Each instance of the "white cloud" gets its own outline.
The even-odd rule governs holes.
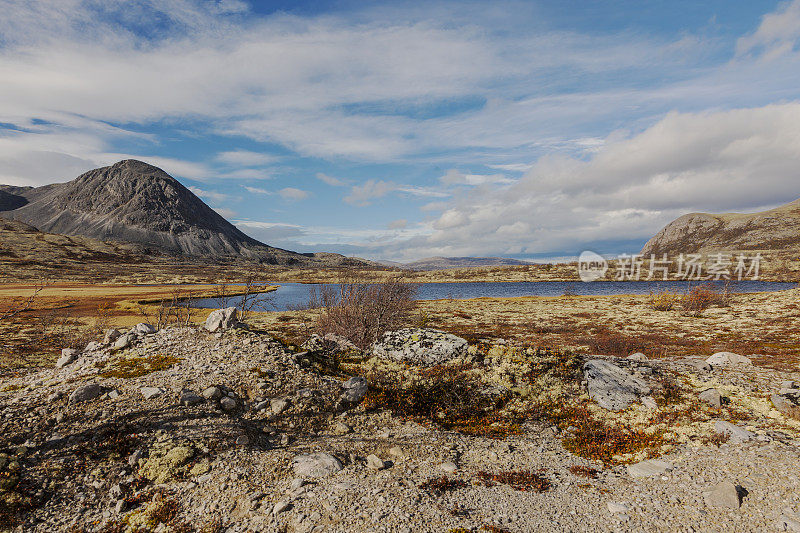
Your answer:
[[[391,222],[387,225],[388,229],[403,229],[407,227],[408,223],[407,219],[398,219]]]
[[[232,151],[221,152],[216,155],[215,159],[223,163],[244,166],[258,166],[270,164],[278,160],[277,157],[269,154],[244,150],[236,150]]]
[[[309,197],[310,193],[307,191],[291,187],[281,189],[278,193],[284,198],[290,200],[297,201],[305,199]]]
[[[514,182],[515,180],[510,179],[501,174],[486,175],[468,174],[463,173],[455,169],[450,169],[439,180],[446,185],[468,185],[473,186],[491,184],[509,184]]]
[[[188,189],[196,195],[204,199],[207,199],[216,202],[222,202],[228,200],[229,198],[228,194],[221,193],[214,191],[209,191],[193,186]]]
[[[231,209],[219,207],[215,207],[212,209],[225,218],[228,219],[235,217],[237,215],[236,211],[235,211]]]
[[[345,182],[339,179],[320,172],[316,174],[316,178],[324,183],[331,186],[338,187],[342,187],[347,185]]]
[[[393,183],[386,181],[370,179],[362,184],[353,186],[349,195],[344,198],[345,202],[359,206],[365,206],[370,205],[373,200],[384,197],[398,187]]]
[[[243,186],[247,191],[256,194],[271,195],[276,194],[273,192],[262,188],[250,186]]]
[[[739,39],[737,43],[737,53],[741,55],[756,52],[768,59],[774,59],[780,56],[796,51],[797,42],[800,38],[800,0],[795,0],[783,3],[775,12],[766,14],[762,19],[761,23],[755,32]]]

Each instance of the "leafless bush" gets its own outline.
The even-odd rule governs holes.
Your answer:
[[[32,309],[34,302],[41,291],[46,287],[47,283],[45,282],[40,282],[35,286],[31,295],[26,298],[14,298],[8,303],[4,310],[0,311],[0,321],[15,317],[20,314]]]
[[[195,297],[193,291],[184,291],[180,289],[174,289],[168,299],[161,299],[158,306],[154,308],[140,305],[139,308],[140,315],[144,317],[147,321],[159,329],[169,325],[187,326],[191,324],[196,310],[193,305]]]
[[[321,334],[332,333],[346,338],[362,349],[366,349],[384,332],[403,326],[409,319],[409,315],[414,306],[415,285],[401,280],[398,276],[380,282],[370,283],[357,278],[347,280],[337,285],[324,284],[312,293],[309,307],[323,309],[316,326]]]

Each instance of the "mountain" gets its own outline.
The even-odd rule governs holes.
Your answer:
[[[646,256],[653,254],[660,255],[667,252],[670,256],[682,253],[735,252],[749,250],[786,251],[800,248],[800,199],[775,209],[749,214],[730,213],[724,214],[693,213],[682,216],[670,223],[647,242],[640,253]]]
[[[113,165],[89,171],[70,182],[34,188],[24,187],[0,186],[0,216],[26,223],[44,232],[83,236],[98,240],[134,243],[162,252],[178,255],[219,257],[224,256],[241,257],[273,264],[320,264],[340,266],[348,264],[349,260],[337,254],[300,254],[269,246],[246,235],[211,208],[175,179],[159,168],[137,160],[124,160]]]
[[[509,266],[528,265],[528,262],[513,259],[493,257],[431,257],[408,263],[400,263],[388,261],[381,261],[380,263],[388,266],[420,271],[459,268],[500,266]]]

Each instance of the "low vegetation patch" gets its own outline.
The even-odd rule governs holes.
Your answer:
[[[590,479],[596,479],[599,472],[598,470],[584,465],[574,465],[570,467],[570,472],[577,476],[584,477]]]
[[[517,491],[534,492],[542,493],[548,490],[551,486],[550,481],[541,475],[541,472],[533,472],[524,470],[518,471],[506,471],[494,474],[483,471],[477,473],[478,479],[484,484],[488,486],[493,486],[497,484],[502,484],[507,485]]]
[[[143,376],[158,371],[165,370],[180,362],[180,358],[161,354],[150,355],[152,356],[137,357],[139,356],[122,358],[117,360],[113,363],[111,368],[101,373],[101,377],[108,377],[124,379],[135,378]]]
[[[439,494],[456,490],[460,488],[464,488],[468,486],[466,482],[457,479],[449,478],[446,476],[441,476],[443,477],[430,479],[420,485],[420,488],[427,491]]]

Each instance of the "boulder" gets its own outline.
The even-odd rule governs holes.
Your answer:
[[[319,352],[324,351],[341,353],[346,352],[359,351],[357,347],[349,340],[341,336],[332,333],[328,333],[323,336],[313,334],[301,347],[302,350],[313,352]]]
[[[589,396],[603,408],[614,411],[619,411],[625,409],[633,403],[640,401],[641,397],[649,395],[651,390],[647,383],[627,370],[619,367],[608,361],[599,359],[586,362],[583,367],[584,376],[587,381]]]
[[[715,367],[736,366],[749,366],[753,364],[748,357],[730,352],[718,352],[707,358],[705,362]]]
[[[79,403],[91,400],[100,396],[103,394],[103,389],[97,384],[91,383],[75,389],[70,395],[69,398],[69,403]]]
[[[343,467],[341,461],[333,455],[326,453],[314,453],[295,456],[292,462],[294,471],[296,476],[306,478],[317,478],[326,476],[340,471]]]
[[[738,443],[748,441],[755,438],[755,434],[745,429],[726,421],[717,420],[714,425],[715,432],[721,434],[728,434],[731,442]]]
[[[90,352],[100,350],[103,346],[103,344],[97,341],[90,341],[86,346],[84,349],[85,352]]]
[[[643,478],[661,475],[673,469],[673,465],[666,461],[654,459],[649,459],[633,464],[627,465],[627,469],[630,476],[634,478]]]
[[[376,470],[382,470],[387,468],[387,463],[374,454],[369,454],[366,459],[366,466],[371,469]]]
[[[62,349],[61,356],[56,363],[56,368],[60,369],[72,363],[77,359],[78,355],[77,351],[73,349],[66,348]]]
[[[129,347],[132,343],[136,335],[128,333],[120,336],[117,338],[112,347],[116,350],[121,350]]]
[[[221,398],[223,394],[221,388],[214,386],[210,386],[202,391],[202,396],[207,399],[212,400],[217,400]]]
[[[152,334],[156,332],[156,328],[150,324],[146,323],[137,323],[131,330],[132,333],[143,336],[144,335]]]
[[[644,362],[648,361],[648,359],[646,355],[640,352],[638,352],[627,356],[626,360],[627,359],[633,361],[640,362]]]
[[[368,390],[368,384],[365,378],[358,376],[349,379],[342,383],[343,391],[341,395],[341,399],[346,402],[355,403],[360,402],[366,394]]]
[[[715,507],[719,507],[731,509],[739,509],[741,502],[741,498],[738,487],[732,482],[727,480],[718,484],[709,491],[704,493],[704,498],[708,506]]]
[[[164,393],[163,389],[156,387],[143,387],[139,389],[141,393],[145,399],[152,399],[160,396]]]
[[[717,409],[721,408],[722,402],[722,397],[720,393],[717,389],[713,388],[709,388],[699,393],[698,398],[710,406]]]
[[[227,330],[238,325],[237,315],[237,311],[235,307],[228,307],[228,308],[212,311],[206,320],[204,327],[207,331],[212,332]]]
[[[468,350],[467,340],[439,330],[424,328],[409,328],[388,332],[372,346],[372,354],[378,357],[424,366],[428,366],[445,363],[449,361],[467,356]]]
[[[120,337],[121,333],[119,330],[113,328],[106,330],[103,340],[103,344],[109,344],[113,342]]]

